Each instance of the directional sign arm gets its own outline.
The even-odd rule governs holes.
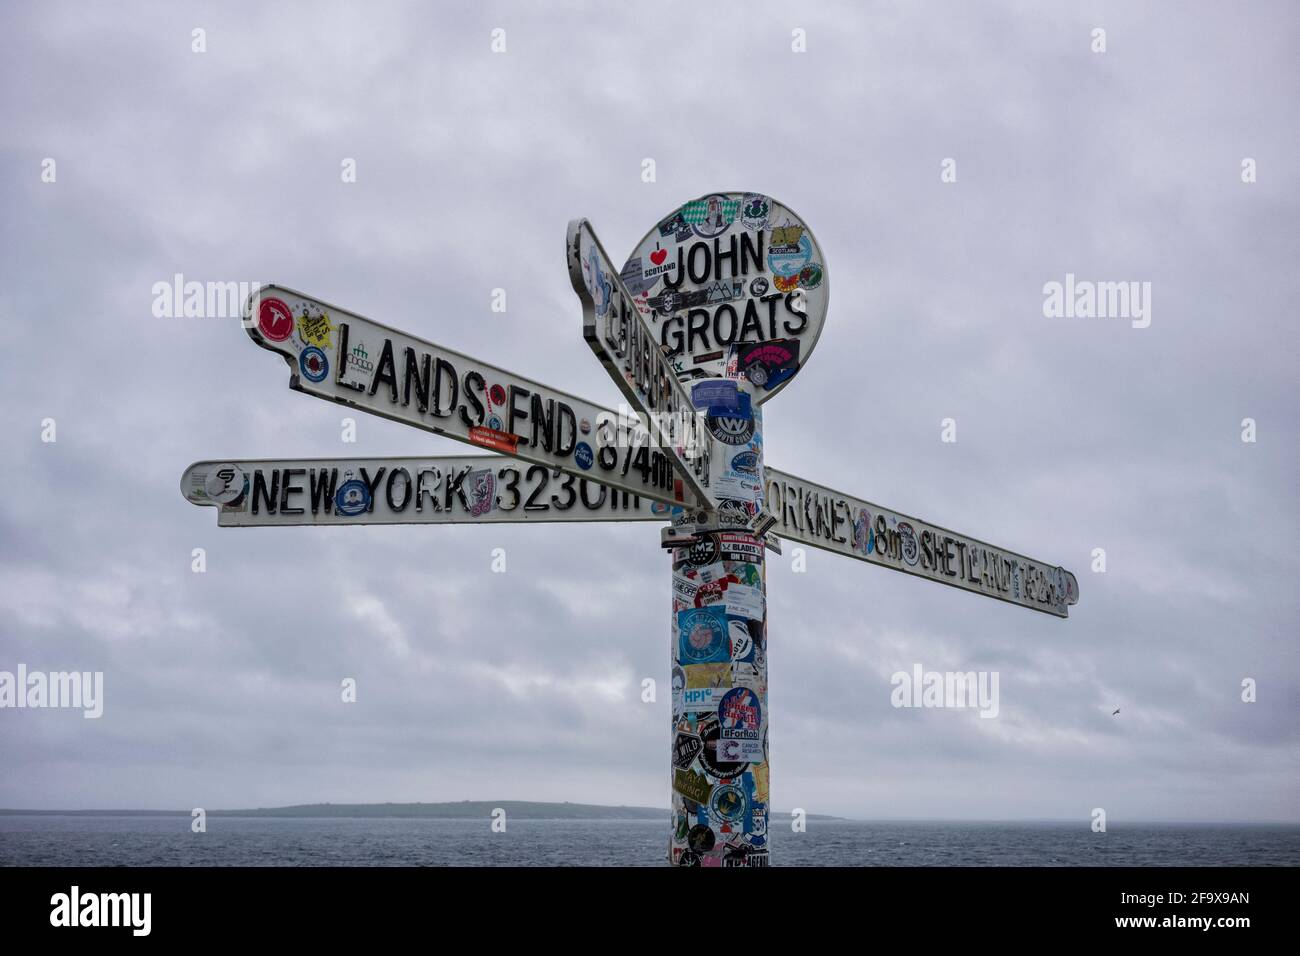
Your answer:
[[[709,488],[709,460],[711,441],[702,416],[696,411],[687,386],[680,382],[660,346],[652,328],[638,310],[619,273],[586,219],[576,219],[569,223],[566,247],[571,282],[583,306],[583,335],[655,441],[673,456],[678,472],[697,503],[717,506]]]
[[[769,468],[766,474],[767,508],[777,520],[771,531],[781,537],[1064,618],[1079,596],[1077,578],[1065,569],[984,542]]]
[[[181,476],[181,493],[191,504],[217,507],[219,527],[319,525],[483,523],[500,522],[665,521],[673,508],[587,479],[501,455],[433,457],[204,461],[193,463]]]
[[[256,344],[281,356],[291,368],[290,388],[549,468],[556,468],[579,479],[586,477],[639,496],[670,503],[680,502],[686,496],[674,473],[673,458],[652,444],[635,418],[626,421],[582,399],[284,287],[266,285],[251,296],[245,329]]]

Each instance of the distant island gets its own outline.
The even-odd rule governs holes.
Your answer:
[[[618,806],[508,800],[504,801],[469,801],[430,803],[313,804],[268,808],[225,810],[206,809],[208,817],[312,818],[345,818],[477,819],[489,817],[496,808],[504,809],[508,819],[525,820],[665,820],[669,812],[666,808]],[[190,816],[191,810],[41,810],[0,808],[0,815],[57,816]],[[808,820],[838,820],[843,818],[808,813]]]

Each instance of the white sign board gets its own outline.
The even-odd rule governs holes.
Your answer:
[[[819,337],[828,306],[829,284],[825,258],[810,228],[797,214],[776,200],[759,193],[736,191],[710,194],[683,204],[648,232],[624,265],[620,276],[676,373],[683,378],[718,378],[741,373],[757,386],[756,400],[761,404],[783,387],[807,361]]]
[[[810,545],[1064,618],[1068,616],[1068,607],[1078,601],[1078,583],[1074,575],[1066,570],[841,493],[770,468],[766,472],[766,507],[777,520],[771,531],[787,540]]]
[[[244,325],[256,344],[281,355],[290,367],[293,389],[582,478],[587,477],[635,495],[670,503],[684,501],[690,493],[675,473],[671,458],[655,446],[636,420],[620,422],[616,415],[581,399],[283,287],[267,286],[252,295]]]
[[[181,493],[189,502],[218,508],[218,525],[233,527],[312,525],[666,520],[677,508],[628,494],[587,478],[501,456],[490,456],[204,461],[190,465],[181,478]]]
[[[639,313],[587,219],[570,221],[567,239],[567,253],[571,282],[583,305],[583,336],[659,445],[670,453],[696,502],[717,505],[709,489],[711,441],[702,415],[698,414],[688,392],[658,346],[652,330]]]

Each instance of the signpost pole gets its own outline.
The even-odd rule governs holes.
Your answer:
[[[753,867],[769,865],[767,834],[769,795],[765,535],[724,523],[712,508],[681,529],[692,543],[673,549],[671,658],[673,683],[672,808],[669,862],[681,866]],[[753,429],[743,445],[755,458],[746,462],[759,476],[752,504],[761,507],[763,463],[761,411],[756,402],[752,403]],[[730,457],[739,453],[735,446],[716,441],[714,451]],[[752,396],[752,386],[741,378],[737,390]]]

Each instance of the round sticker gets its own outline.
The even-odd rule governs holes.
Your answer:
[[[716,837],[710,826],[699,824],[690,828],[687,835],[687,843],[691,850],[697,853],[707,853],[715,847]]]
[[[713,662],[724,647],[729,651],[728,637],[721,622],[713,615],[701,613],[704,609],[690,609],[682,614],[680,625],[682,633],[681,651],[684,664]]]
[[[578,442],[574,451],[574,460],[577,465],[584,470],[590,469],[594,461],[594,457],[590,445],[585,442]]]
[[[720,759],[719,747],[721,730],[716,714],[701,718],[696,731],[705,745],[699,756],[700,764],[707,774],[717,779],[728,779],[741,775],[749,766],[748,762],[729,762]]]
[[[321,382],[327,377],[329,367],[326,355],[322,349],[313,345],[304,349],[299,357],[299,365],[303,376],[312,382]]]
[[[742,818],[747,808],[748,801],[744,792],[739,786],[732,784],[716,786],[710,798],[710,809],[715,816],[727,822],[737,822]]]
[[[247,486],[247,478],[239,467],[232,463],[222,463],[206,475],[204,481],[204,489],[208,499],[219,504],[228,504],[238,499],[245,493]]]
[[[339,488],[335,497],[335,509],[337,514],[347,517],[355,516],[364,512],[369,508],[371,501],[371,495],[366,483],[359,479],[354,478],[344,482]]]
[[[768,387],[754,397],[760,404],[781,389],[810,356],[824,323],[829,297],[827,262],[808,224],[790,208],[770,196],[740,191],[709,194],[678,206],[650,230],[630,256],[623,273],[639,270],[649,287],[637,304],[681,379],[726,377],[728,356],[735,349],[781,339],[791,343],[795,364],[777,377],[766,371]]]
[[[271,297],[261,300],[258,318],[258,329],[264,337],[272,341],[281,342],[289,338],[294,330],[294,320],[292,312],[286,303],[278,298]]]

